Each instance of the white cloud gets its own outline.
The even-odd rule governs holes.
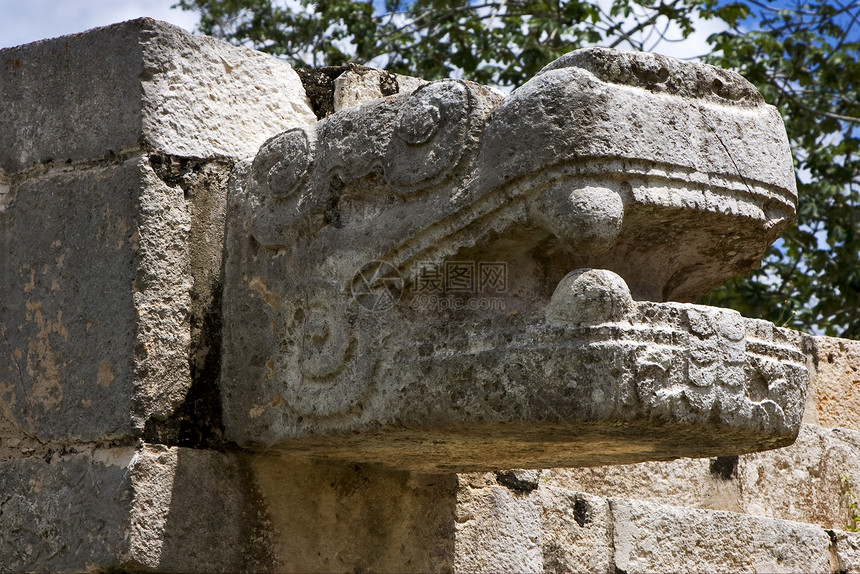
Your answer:
[[[699,17],[694,13],[692,17],[693,32],[687,38],[683,38],[683,34],[679,26],[672,21],[667,27],[667,19],[662,16],[657,19],[654,26],[647,27],[644,31],[635,33],[631,36],[638,43],[642,43],[646,50],[660,54],[681,59],[695,60],[711,52],[711,48],[707,41],[710,35],[727,30],[726,23],[717,18],[706,20]],[[650,17],[652,13],[646,10],[638,9],[633,5],[634,13],[624,19],[622,28],[628,30],[634,28],[637,23],[645,20]],[[598,0],[598,4],[603,12],[608,15],[613,3],[609,0]],[[621,49],[631,49],[631,44],[622,41],[616,48]],[[663,32],[663,38],[661,38],[657,31]]]
[[[115,23],[144,16],[169,22],[190,31],[197,25],[199,19],[196,13],[170,8],[177,0],[0,0],[0,48],[14,46],[48,38],[85,31],[91,28]]]
[[[727,25],[722,20],[716,19],[705,20],[694,16],[693,21],[694,32],[683,41],[664,41],[657,44],[652,50],[657,53],[681,59],[696,59],[710,53],[712,49],[707,40],[711,35],[728,30]],[[666,35],[667,38],[681,38],[682,34],[678,26],[672,25]]]

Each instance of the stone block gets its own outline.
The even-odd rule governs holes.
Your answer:
[[[342,464],[302,460],[287,455],[247,456],[271,532],[268,542],[276,572],[451,572],[454,561],[457,478],[453,475],[425,475],[364,465]]]
[[[234,158],[250,156],[268,136],[315,120],[296,73],[283,61],[209,38],[194,36],[171,25],[146,18],[0,51],[0,242],[0,435],[46,441],[114,440],[142,433],[148,421],[164,421],[186,396],[193,380],[209,378],[213,389],[219,355],[221,266],[227,178]]]
[[[65,452],[54,451],[27,458],[4,458],[0,466],[0,562],[6,571],[61,572],[148,570],[194,572],[270,571],[272,566],[261,542],[265,537],[257,503],[243,466],[232,456],[208,451],[155,446],[99,448]]]
[[[614,554],[612,534],[612,516],[608,502],[603,498],[568,490],[541,485],[538,491],[541,502],[541,520],[542,572],[560,574],[566,572],[585,572],[614,574],[618,571],[613,568]]]
[[[719,459],[713,458],[681,458],[673,461],[647,462],[635,464],[578,468],[557,468],[544,470],[541,476],[547,486],[581,492],[603,497],[613,496],[687,507],[742,512],[739,495],[735,468],[729,468],[730,479],[724,479],[711,471],[711,466]]]
[[[808,395],[807,409],[811,422],[824,426],[845,428],[860,431],[860,354],[860,342],[829,337],[814,337],[811,353],[815,367]]]
[[[495,478],[491,474],[461,475],[457,511],[458,520],[456,564],[463,564],[462,570],[484,572],[514,570],[522,571],[567,572],[838,572],[837,564],[850,565],[854,555],[855,534],[829,531],[813,525],[722,511],[689,508],[610,497],[606,498],[551,486],[542,477],[526,489],[505,482],[497,471]],[[525,534],[518,538],[505,535],[513,524]],[[540,557],[535,556],[535,547],[540,547]]]
[[[251,156],[265,139],[283,130],[316,121],[297,75],[287,63],[255,51],[234,47],[212,38],[192,35],[170,24],[145,18],[0,51],[0,174],[11,175],[48,162],[84,161],[143,148],[165,154],[198,157],[228,156],[243,157]]]
[[[334,112],[395,94],[409,94],[427,82],[418,78],[401,75],[362,66],[350,65],[347,70],[334,79],[333,108]]]
[[[860,493],[860,432],[843,429],[830,429],[805,424],[794,446],[767,452],[742,456],[738,462],[737,480],[742,508],[749,514],[806,522],[828,528],[845,529],[850,523],[848,492]]]
[[[516,492],[500,486],[489,485],[479,488],[460,487],[457,498],[454,570],[460,572],[540,572],[543,563],[541,525],[541,502],[539,497]]]
[[[544,471],[542,480],[548,485],[591,493],[600,496],[615,496],[659,503],[744,513],[756,516],[810,523],[826,528],[845,529],[850,523],[848,492],[857,493],[860,489],[860,433],[843,429],[831,429],[804,424],[795,443],[784,448],[733,457],[706,458],[587,468],[555,469]]]
[[[207,377],[219,357],[216,328],[210,323],[220,301],[220,276],[226,182],[232,163],[228,160],[174,161],[168,156],[133,154],[125,158],[88,165],[57,166],[15,181],[10,191],[15,199],[0,215],[0,435],[59,442],[114,440],[142,433],[148,422],[165,420],[185,398],[193,381]]]
[[[835,570],[831,554],[831,541],[826,531],[811,525],[787,521],[763,519],[740,514],[675,507],[611,498],[609,503],[613,519],[614,563],[616,570],[632,574],[640,572],[708,572],[721,571],[744,572],[831,572]]]
[[[831,531],[831,536],[834,540],[835,550],[839,574],[855,574],[860,573],[860,533],[855,532],[835,531]]]
[[[112,440],[141,431],[150,416],[165,418],[184,397],[191,383],[189,367],[191,287],[189,236],[192,217],[181,188],[171,187],[157,177],[146,156],[134,155],[122,161],[106,163],[86,169],[60,168],[24,180],[12,187],[15,204],[0,215],[0,284],[4,290],[0,307],[0,401],[4,420],[19,434],[39,440],[74,441]]]

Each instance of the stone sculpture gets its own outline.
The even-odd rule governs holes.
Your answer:
[[[464,81],[427,82],[356,66],[297,73],[284,61],[145,18],[0,51],[0,510],[0,572],[664,571],[857,571],[860,557],[855,496],[860,469],[857,376],[860,342],[799,334],[728,311],[684,303],[711,285],[750,267],[793,214],[794,192],[782,125],[746,82],[727,72],[657,57],[596,50],[568,55],[508,97]],[[804,392],[809,397],[797,442],[789,448],[732,456],[788,443],[796,432]],[[584,468],[570,466],[671,458],[685,454],[714,457]],[[495,472],[456,474],[444,471],[480,468]]]
[[[778,447],[792,442],[799,429],[807,377],[798,334],[729,311],[684,303],[734,275],[748,272],[794,216],[796,197],[792,161],[781,117],[744,78],[722,69],[651,55],[590,48],[561,57],[508,97],[469,81],[445,80],[341,110],[312,125],[293,129],[267,140],[254,159],[235,168],[228,203],[225,274],[222,396],[227,437],[246,447],[283,447],[295,452],[429,470],[590,465],[744,452]]]

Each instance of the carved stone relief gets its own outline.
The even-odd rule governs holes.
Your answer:
[[[793,440],[799,425],[807,377],[797,335],[728,311],[683,304],[728,278],[749,271],[794,216],[796,197],[791,158],[781,118],[742,77],[728,71],[653,55],[590,49],[565,55],[507,97],[470,81],[444,80],[340,110],[315,124],[276,135],[234,173],[228,210],[224,351],[222,391],[228,437],[245,446],[273,446],[413,468],[450,469],[598,464],[773,448]]]

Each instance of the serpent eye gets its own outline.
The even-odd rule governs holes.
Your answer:
[[[251,232],[253,236],[259,243],[268,247],[282,246],[289,243],[288,232],[296,233],[295,223],[300,216],[297,205],[301,205],[301,201],[287,201],[306,185],[313,162],[315,149],[315,136],[301,128],[297,128],[278,135],[265,142],[261,147],[252,164],[251,171],[255,188],[250,192],[257,197],[255,210],[252,217]]]
[[[440,120],[440,109],[432,102],[421,102],[420,104],[409,108],[400,116],[398,127],[396,135],[409,144],[418,145],[426,143],[435,135],[439,128]]]
[[[466,84],[460,81],[444,80],[429,84],[419,89],[403,102],[396,119],[395,132],[388,145],[384,167],[387,181],[399,193],[413,193],[430,185],[437,183],[457,166],[466,146],[472,97]]]
[[[254,177],[270,196],[279,199],[286,199],[305,183],[313,159],[314,151],[313,142],[304,129],[297,128],[278,135],[270,139],[262,146],[253,163]]]

